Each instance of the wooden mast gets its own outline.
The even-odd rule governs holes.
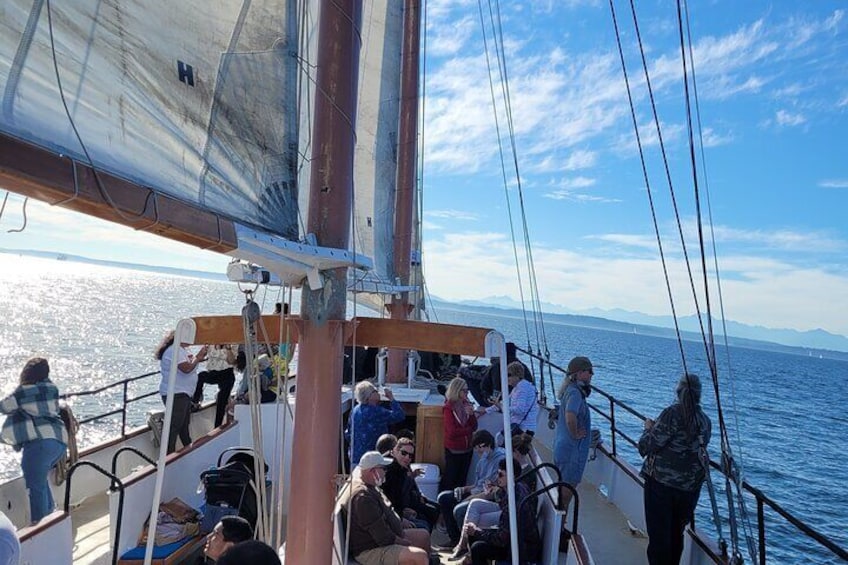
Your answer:
[[[295,416],[286,558],[288,564],[330,563],[332,555],[332,516],[334,499],[333,477],[338,472],[339,436],[341,412],[340,388],[342,380],[343,330],[345,317],[347,275],[346,268],[322,272],[323,288],[313,290],[306,282],[302,292],[302,298],[297,397]],[[322,0],[320,10],[318,61],[316,80],[316,97],[307,231],[315,235],[319,245],[340,249],[348,248],[353,183],[354,129],[360,37],[361,0]]]
[[[396,279],[401,286],[409,286],[410,280],[412,233],[416,178],[420,32],[420,0],[406,0],[404,5],[403,42],[402,52],[400,117],[398,139],[398,159],[396,187],[395,218],[393,250],[393,266]],[[387,375],[387,382],[406,382],[406,354],[405,350],[389,349]],[[393,295],[389,309],[392,320],[406,320],[410,310],[408,291]]]

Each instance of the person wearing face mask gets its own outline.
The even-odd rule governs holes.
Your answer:
[[[386,467],[394,461],[385,457],[376,451],[369,451],[363,454],[359,462],[360,473],[353,478],[350,487],[341,501],[341,506],[349,525],[349,554],[363,565],[393,564],[398,563],[420,565],[429,564],[430,533],[425,529],[404,527],[412,525],[397,515],[380,489],[385,480]]]
[[[559,403],[554,450],[554,458],[561,475],[561,480],[576,488],[581,481],[587,460],[590,444],[591,417],[586,398],[591,392],[591,382],[593,374],[593,365],[587,357],[579,356],[573,358],[568,364],[566,377],[561,384],[557,395]],[[562,508],[567,509],[572,496],[570,489],[560,488]]]

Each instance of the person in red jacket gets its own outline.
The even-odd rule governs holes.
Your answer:
[[[443,475],[441,490],[451,490],[459,486],[464,486],[473,454],[471,442],[471,436],[477,428],[477,420],[473,406],[468,397],[469,390],[466,381],[460,377],[456,377],[449,384],[445,393],[446,400],[443,408],[444,430],[445,468]]]

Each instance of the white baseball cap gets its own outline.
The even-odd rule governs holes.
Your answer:
[[[374,468],[374,467],[390,465],[393,461],[393,459],[384,457],[377,451],[369,451],[363,454],[359,462],[359,465],[362,470],[366,470]]]

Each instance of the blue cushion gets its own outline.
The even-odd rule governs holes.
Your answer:
[[[152,559],[161,559],[166,558],[194,538],[194,536],[189,536],[172,543],[160,546],[154,546]],[[145,555],[146,545],[141,545],[127,551],[121,557],[122,560],[143,560]]]

